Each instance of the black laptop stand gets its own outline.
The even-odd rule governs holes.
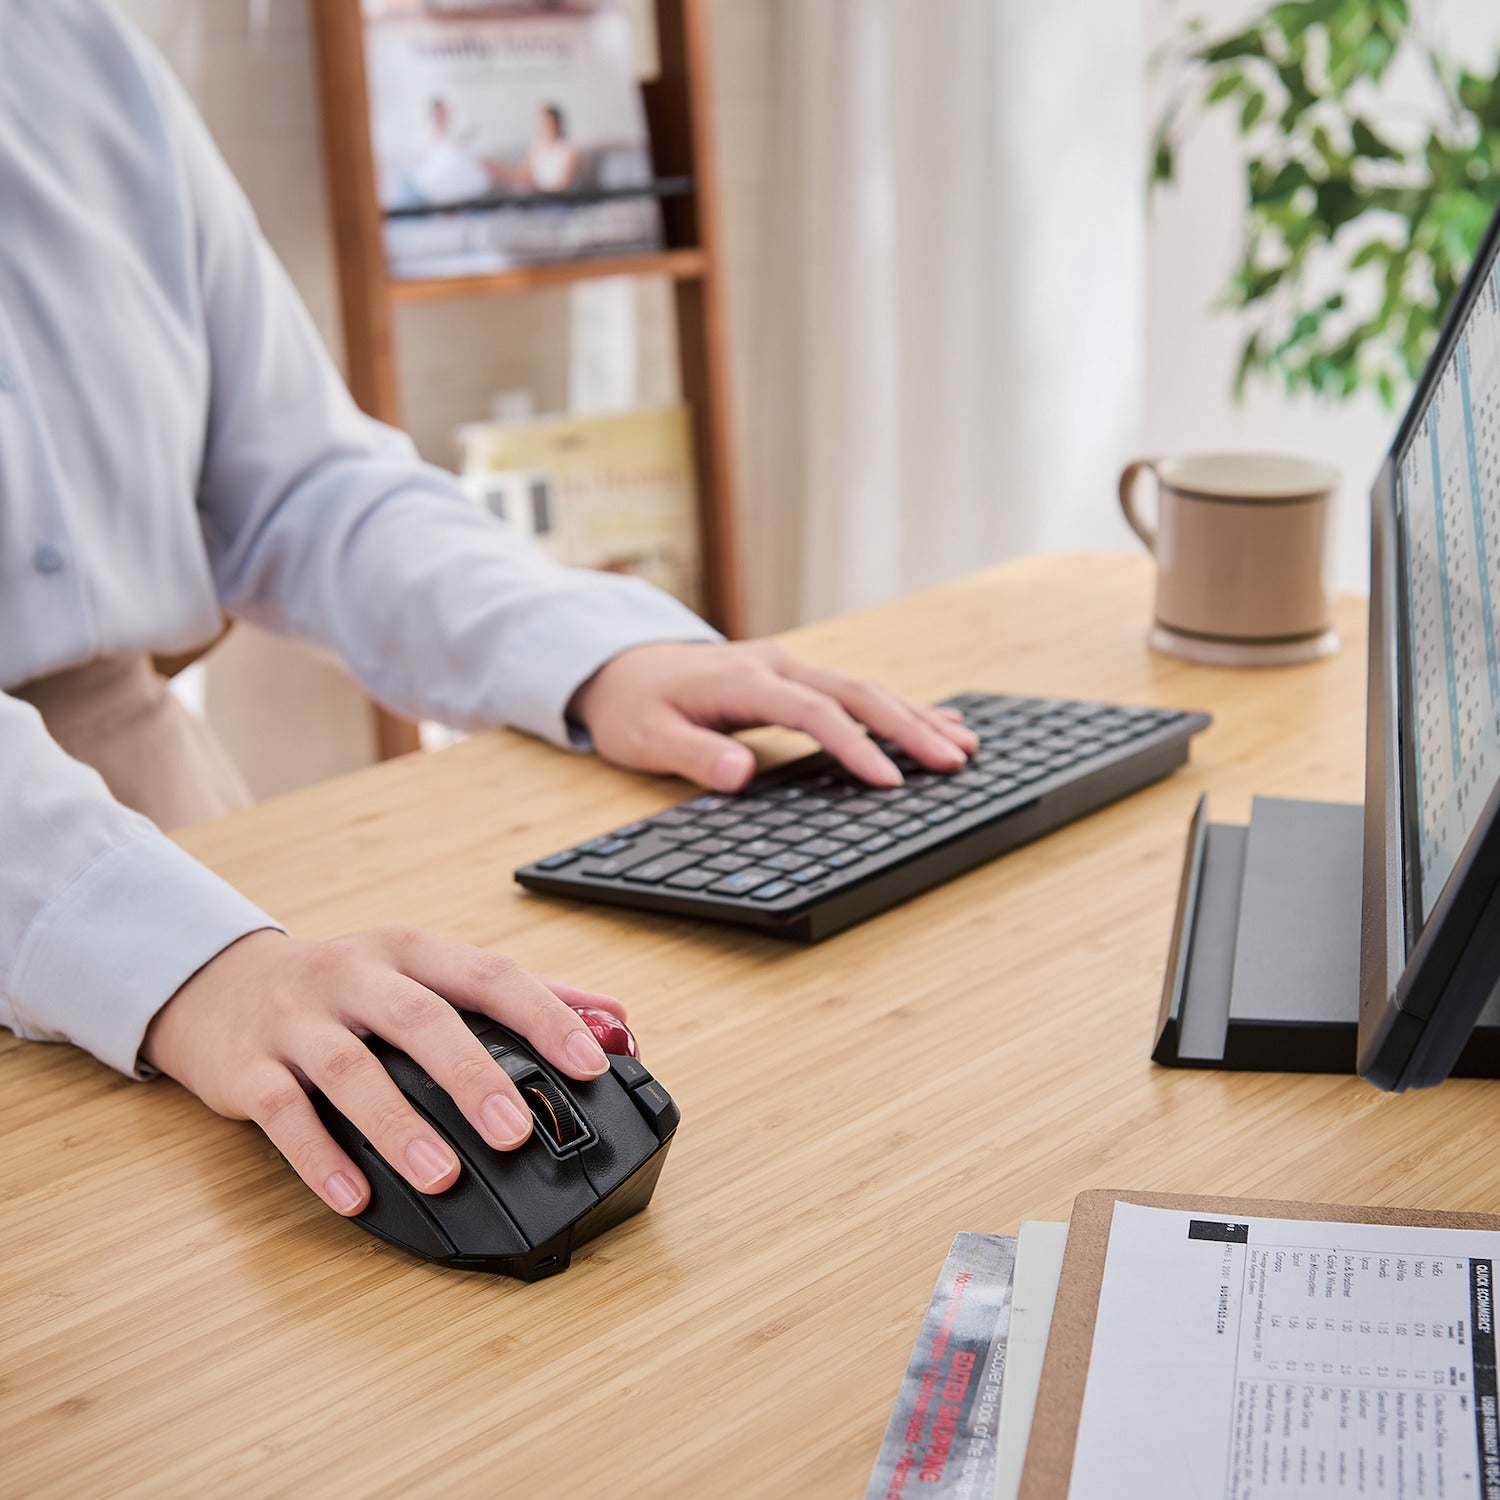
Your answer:
[[[1363,819],[1361,805],[1256,798],[1248,827],[1207,822],[1206,798],[1200,799],[1191,824],[1152,1058],[1168,1066],[1339,1073],[1355,1072],[1359,1013]],[[1491,996],[1453,1072],[1454,1076],[1500,1077],[1500,997]]]

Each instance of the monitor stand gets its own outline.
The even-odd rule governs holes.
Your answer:
[[[1363,808],[1357,805],[1256,798],[1249,827],[1208,823],[1204,797],[1192,819],[1152,1059],[1169,1066],[1339,1073],[1355,1072],[1360,986]],[[1455,1076],[1500,1077],[1500,996],[1491,996],[1453,1072]]]

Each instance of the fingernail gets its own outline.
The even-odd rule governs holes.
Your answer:
[[[958,742],[961,746],[965,746],[971,751],[978,748],[980,742],[976,733],[964,726],[957,726],[958,734]]]
[[[737,745],[725,748],[716,760],[710,776],[710,786],[718,791],[733,791],[738,789],[753,770],[753,754],[747,747]]]
[[[530,1133],[532,1123],[529,1113],[525,1112],[507,1095],[497,1092],[487,1097],[481,1107],[481,1116],[487,1132],[494,1143],[502,1147],[518,1144]]]
[[[904,785],[904,777],[898,767],[884,755],[880,755],[877,765],[877,774],[870,778],[875,784],[893,788]]]
[[[454,1163],[454,1158],[434,1141],[424,1138],[419,1138],[412,1141],[406,1149],[406,1158],[421,1187],[431,1187],[449,1174]]]
[[[325,1197],[341,1214],[353,1214],[362,1202],[362,1195],[356,1183],[349,1174],[341,1170],[331,1175],[325,1183]]]
[[[565,1043],[564,1054],[571,1067],[578,1072],[593,1076],[603,1073],[609,1066],[606,1055],[588,1031],[584,1029],[572,1032]]]

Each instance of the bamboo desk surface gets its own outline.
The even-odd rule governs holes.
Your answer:
[[[929,1293],[956,1230],[1013,1231],[1021,1217],[1065,1218],[1079,1189],[1104,1186],[1493,1210],[1500,1199],[1494,1084],[1466,1081],[1396,1098],[1351,1078],[1161,1071],[1148,1060],[1187,822],[1201,791],[1219,819],[1244,820],[1252,792],[1357,801],[1362,795],[1364,614],[1360,600],[1340,603],[1344,650],[1329,663],[1259,673],[1198,669],[1145,649],[1151,580],[1146,559],[1073,556],[1010,565],[791,637],[801,651],[933,698],[968,686],[1206,709],[1216,716],[1183,770],[1144,792],[817,947],[525,894],[509,878],[514,865],[681,799],[682,785],[635,776],[502,732],[377,766],[184,833],[182,843],[305,937],[410,919],[626,999],[648,1063],[680,1102],[684,1119],[651,1208],[581,1252],[565,1275],[531,1286],[433,1268],[378,1243],[316,1202],[253,1127],[216,1118],[171,1083],[132,1084],[75,1050],[0,1040],[5,1245],[0,1280],[0,1493],[7,1495],[493,1495],[860,1496]]]

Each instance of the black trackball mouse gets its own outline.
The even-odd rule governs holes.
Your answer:
[[[369,1203],[354,1221],[390,1243],[447,1266],[503,1274],[531,1282],[567,1269],[574,1249],[647,1206],[681,1115],[677,1106],[637,1058],[611,1055],[609,1071],[594,1080],[578,1081],[559,1073],[515,1034],[481,1015],[459,1014],[510,1076],[535,1117],[532,1135],[517,1149],[502,1152],[489,1146],[439,1085],[407,1054],[374,1036],[367,1043],[410,1103],[445,1137],[460,1158],[461,1172],[454,1185],[439,1194],[425,1194],[410,1186],[319,1090],[311,1096],[324,1125],[366,1175],[372,1189]]]

